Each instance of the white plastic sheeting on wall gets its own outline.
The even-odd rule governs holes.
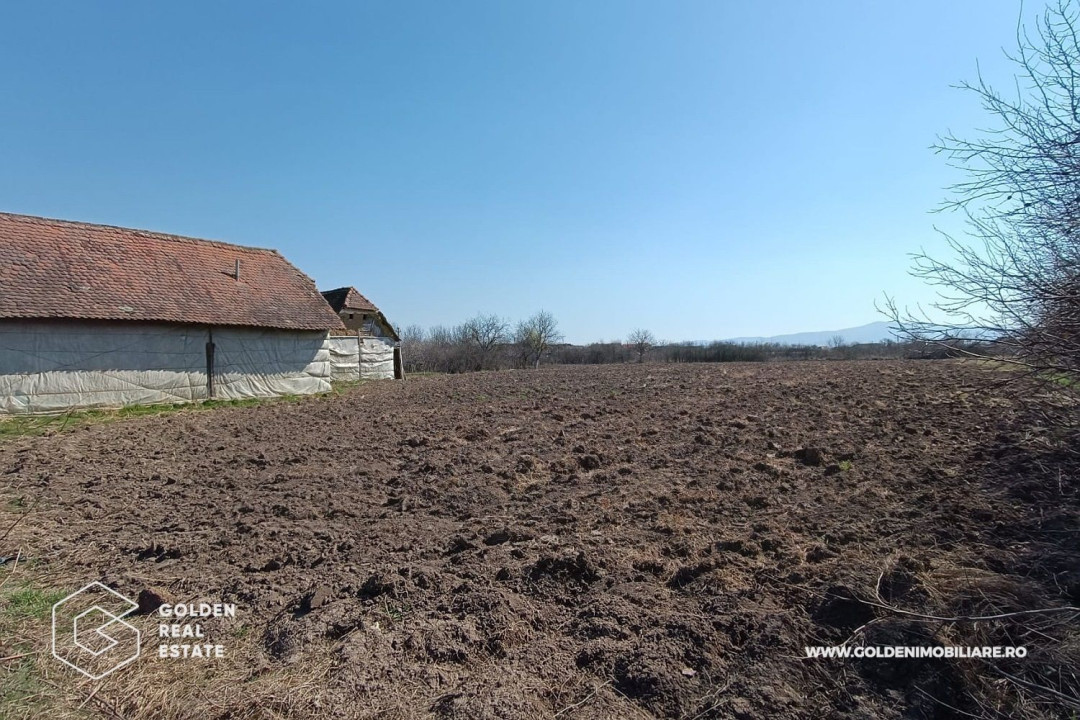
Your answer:
[[[334,381],[340,381],[378,379],[394,379],[394,342],[391,338],[346,336],[332,336],[326,339],[331,365],[331,376]]]
[[[388,338],[363,337],[360,344],[360,379],[394,379],[394,341]]]
[[[220,399],[314,393],[330,390],[330,357],[324,345],[326,332],[265,330],[136,323],[55,323],[19,321],[0,323],[0,413],[48,413],[77,408],[187,402],[208,399],[206,344],[212,332],[215,348],[214,396]]]
[[[357,336],[329,336],[326,343],[331,365],[331,379],[336,382],[343,381],[354,381],[360,379],[359,368],[359,342]]]
[[[213,328],[213,339],[215,347],[214,371],[215,379],[214,398],[233,399],[291,394],[311,394],[330,391],[331,364],[328,350],[324,347],[327,333],[236,328]]]

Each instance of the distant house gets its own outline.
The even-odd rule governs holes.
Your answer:
[[[365,336],[390,338],[396,342],[400,340],[397,333],[380,310],[369,300],[353,287],[345,287],[321,292],[330,306],[338,315],[348,330],[356,331]]]
[[[0,213],[0,413],[54,412],[74,408],[327,392],[331,373],[327,337],[344,326],[328,306],[311,280],[276,251],[131,229]]]
[[[333,332],[330,341],[333,380],[343,380],[404,378],[399,335],[380,310],[369,300],[353,287],[345,287],[323,292],[322,295],[331,309],[336,313],[347,330]]]

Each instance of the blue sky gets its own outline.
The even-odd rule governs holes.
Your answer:
[[[554,313],[570,342],[618,338],[640,325],[671,341],[839,328],[879,320],[872,304],[884,290],[909,302],[925,301],[931,293],[906,275],[908,251],[942,246],[932,227],[957,228],[957,218],[929,214],[958,175],[927,148],[948,128],[963,134],[988,123],[974,98],[949,87],[975,75],[977,59],[986,77],[1012,82],[1001,49],[1012,47],[1020,3],[991,0],[876,2],[595,1],[219,3],[78,2],[10,3],[0,53],[0,210],[135,227],[277,248],[324,288],[355,284],[399,324],[452,324],[483,310],[518,319],[542,307]]]

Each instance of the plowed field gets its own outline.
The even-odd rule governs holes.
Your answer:
[[[947,717],[1020,696],[992,684],[1042,661],[1068,614],[1037,626],[1009,620],[969,627],[894,612],[971,614],[1078,603],[1076,479],[1048,474],[1011,426],[1018,409],[993,391],[980,390],[990,371],[950,361],[580,367],[425,377],[363,385],[337,396],[109,422],[0,443],[0,479],[8,501],[0,516],[3,528],[26,515],[0,544],[0,554],[22,557],[9,585],[71,590],[96,579],[151,608],[159,602],[235,602],[237,618],[206,621],[208,637],[227,646],[224,660],[179,662],[156,657],[158,615],[143,614],[144,657],[108,677],[80,712],[107,717],[249,717],[674,718]],[[963,641],[967,635],[1029,647],[1026,661],[806,659],[807,645],[929,645]],[[54,718],[70,711],[96,686],[49,662],[47,617],[25,621],[0,655],[47,642],[30,670],[47,674]]]

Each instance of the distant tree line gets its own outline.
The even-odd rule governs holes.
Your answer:
[[[416,325],[407,326],[402,333],[402,353],[406,372],[435,372],[454,373],[496,369],[537,367],[550,356],[552,348],[563,340],[556,320],[551,313],[541,310],[530,317],[513,324],[508,320],[493,314],[480,314],[454,327],[436,326],[426,330]]]
[[[760,362],[792,360],[868,359],[931,359],[958,356],[977,346],[975,342],[956,341],[952,346],[920,341],[848,344],[839,336],[831,338],[828,347],[809,345],[785,345],[770,343],[745,344],[728,342],[682,343],[658,341],[651,331],[640,329],[632,331],[624,341],[602,341],[583,345],[563,344],[556,319],[550,312],[541,311],[516,324],[495,314],[480,314],[453,327],[437,326],[425,330],[416,324],[405,328],[402,334],[402,354],[407,372],[455,373],[516,368],[536,368],[543,364],[586,365],[632,363]]]

